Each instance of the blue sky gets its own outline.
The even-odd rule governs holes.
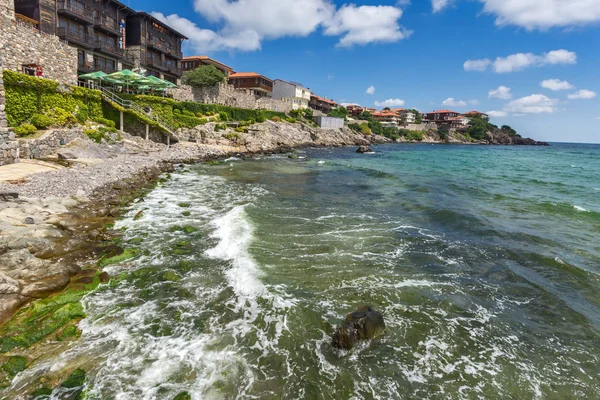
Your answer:
[[[208,55],[240,71],[255,71],[274,79],[279,78],[301,82],[318,94],[338,101],[382,108],[386,105],[430,111],[438,109],[491,111],[493,123],[511,125],[522,134],[539,140],[599,143],[600,139],[600,57],[600,0],[411,0],[369,0],[349,2],[335,0],[190,0],[186,1],[130,0],[130,7],[151,12],[191,38],[184,47],[184,55]]]

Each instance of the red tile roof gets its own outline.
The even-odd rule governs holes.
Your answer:
[[[463,115],[487,115],[487,114],[477,111],[473,110],[473,111],[468,112]]]
[[[182,61],[210,61],[219,65],[226,68],[227,69],[233,71],[233,68],[230,67],[207,56],[190,56],[188,57],[184,57]]]
[[[432,112],[426,113],[429,114],[439,113],[440,114],[453,113],[460,114],[454,111],[448,110],[435,110]]]
[[[271,81],[269,78],[267,78],[260,74],[253,72],[237,72],[229,75],[228,79],[237,78],[250,78],[261,77]]]

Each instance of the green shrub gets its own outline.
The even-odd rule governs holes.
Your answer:
[[[219,112],[219,116],[221,121],[225,122],[229,121],[229,116],[227,112],[221,111],[223,112]]]
[[[173,110],[173,113],[176,114],[181,114],[181,110],[176,108],[176,109]]]
[[[252,125],[256,123],[256,120],[252,118],[250,119],[247,121],[246,120],[247,124],[248,125]]]
[[[247,133],[248,131],[249,130],[245,127],[240,127],[242,126],[238,127],[234,129],[236,132],[243,133]]]
[[[361,132],[363,135],[367,135],[367,136],[372,134],[372,132],[368,124],[367,123],[363,123],[360,127]]]
[[[46,115],[40,114],[35,114],[31,117],[30,121],[31,125],[35,126],[38,129],[46,129],[55,123],[54,119]]]
[[[37,128],[34,125],[25,123],[15,128],[14,129],[15,135],[21,137],[31,135],[37,132]]]
[[[270,118],[271,121],[276,122],[281,122],[281,118],[277,116],[274,116]]]
[[[104,118],[94,118],[94,122],[104,125],[110,128],[116,128],[116,125],[114,121]]]
[[[231,140],[236,142],[240,140],[241,138],[241,137],[240,133],[236,132],[232,132],[234,133],[228,133],[224,136],[229,140]]]
[[[51,113],[52,113],[55,120],[57,126],[64,127],[68,127],[72,126],[77,123],[76,117],[70,112],[61,108],[54,108]]]
[[[188,116],[195,117],[195,114],[193,112],[186,110],[182,110],[182,114]]]
[[[422,141],[424,137],[424,136],[423,132],[419,131],[408,131],[407,136],[406,134],[406,139],[410,141]]]
[[[290,118],[286,118],[286,121],[293,124],[297,122],[298,121],[294,118],[288,117]]]
[[[266,116],[262,113],[261,113],[257,116],[256,121],[256,122],[260,123],[264,123],[266,120]]]
[[[222,131],[227,129],[227,125],[223,123],[219,124],[216,124],[214,130],[215,132]]]

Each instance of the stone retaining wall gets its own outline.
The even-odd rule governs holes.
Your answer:
[[[15,137],[15,133],[5,128],[0,128],[0,165],[4,165],[9,164],[18,163],[20,158],[19,151],[19,144]]]
[[[58,149],[63,146],[68,144],[72,141],[79,138],[86,138],[81,128],[75,128],[77,129],[65,130],[50,130],[43,134],[41,137],[33,139],[19,139],[18,144],[20,158],[25,159],[36,159],[49,156],[55,154]]]
[[[35,64],[43,67],[43,77],[57,81],[62,84],[75,85],[77,81],[77,50],[60,40],[57,36],[40,33],[32,24],[9,17],[5,14],[0,13],[0,53],[3,59],[4,68],[22,73],[22,66],[28,64]]]
[[[223,83],[212,87],[198,89],[185,85],[181,85],[180,88],[169,90],[175,100],[180,101],[193,101],[206,104],[215,104],[240,108],[249,109],[262,109],[281,112],[290,112],[293,104],[268,97],[257,97],[249,90],[235,89],[233,85]]]

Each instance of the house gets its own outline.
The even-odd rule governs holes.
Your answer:
[[[481,117],[481,118],[489,120],[489,116],[487,114],[477,111],[473,110],[464,114],[461,114],[465,116],[466,117]]]
[[[361,106],[357,104],[350,104],[346,106],[348,113],[348,114],[354,117],[358,117],[364,110],[365,109]]]
[[[183,55],[181,49],[183,40],[188,38],[174,30],[159,20],[144,12],[138,12],[127,18],[127,58],[126,63],[134,68],[147,70],[148,74],[175,83],[179,83],[183,73],[181,66]]]
[[[401,122],[401,123],[405,125],[408,124],[414,124],[416,121],[416,117],[415,113],[409,110],[402,108],[396,108],[389,110],[392,112],[396,113],[400,116]]]
[[[280,79],[276,79],[274,82],[272,96],[275,99],[291,103],[294,110],[300,109],[309,108],[309,104],[312,94],[310,90],[297,83],[284,81]]]
[[[234,69],[207,56],[191,56],[189,57],[184,57],[182,61],[182,68],[184,72],[192,70],[197,68],[203,65],[212,65],[214,66],[227,77],[234,72]]]
[[[470,119],[467,117],[462,115],[457,117],[451,118],[443,123],[442,124],[443,126],[447,126],[449,128],[461,130],[467,129],[469,127]]]
[[[432,122],[440,125],[444,123],[449,121],[450,119],[458,117],[460,114],[454,111],[448,110],[438,110],[426,114],[426,119],[428,122]]]
[[[397,112],[391,111],[383,111],[379,112],[375,112],[371,114],[375,120],[380,122],[383,127],[398,127],[401,123],[401,116]]]
[[[271,96],[273,90],[274,82],[270,79],[260,74],[253,72],[237,72],[229,75],[228,79],[229,83],[237,89],[244,89],[252,91],[255,96],[260,97],[264,97]]]
[[[146,69],[153,75],[175,82],[181,77],[181,42],[187,38],[146,13],[138,12],[115,0],[20,0],[15,2],[15,12],[33,22],[35,27],[44,33],[57,36],[78,50],[78,74],[96,71],[110,73],[126,68],[135,68]]]
[[[313,94],[309,102],[309,108],[310,108],[316,111],[319,111],[326,115],[330,113],[331,111],[340,106],[334,101],[326,98],[322,98],[318,96]]]

